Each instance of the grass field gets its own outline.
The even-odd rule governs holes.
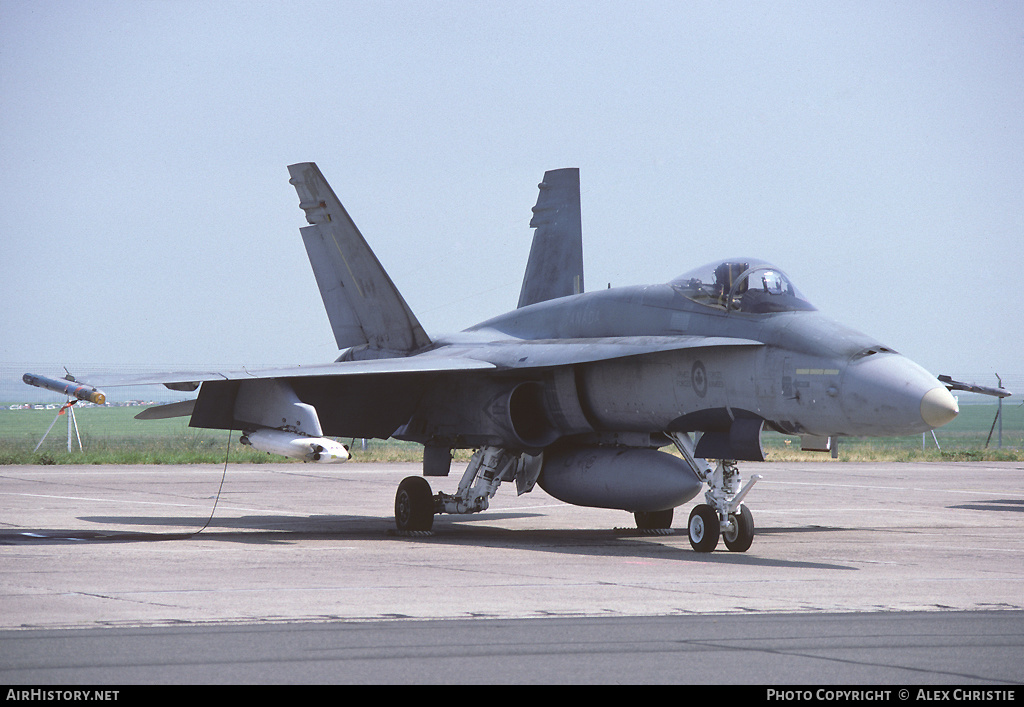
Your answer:
[[[66,414],[58,418],[38,451],[33,451],[57,416],[57,409],[41,410],[10,410],[5,404],[0,411],[0,464],[157,464],[222,463],[227,453],[230,462],[259,463],[277,463],[302,462],[260,452],[238,442],[240,434],[237,430],[229,436],[227,431],[189,428],[187,417],[141,421],[134,418],[144,407],[75,407],[78,436],[71,430],[72,451],[68,452],[68,426]],[[368,461],[413,461],[422,459],[422,449],[418,444],[396,441],[369,440],[367,453],[360,451],[360,440],[340,440],[353,447],[355,458]],[[77,442],[80,435],[82,451]]]
[[[96,407],[76,408],[76,419],[84,451],[79,451],[77,439],[72,431],[72,452],[68,452],[67,415],[58,418],[38,451],[33,451],[57,415],[57,410],[9,410],[6,404],[0,411],[0,464],[139,464],[222,463],[227,452],[230,461],[252,463],[291,461],[262,453],[238,443],[238,431],[229,437],[227,431],[201,430],[188,427],[187,418],[144,421],[133,419],[142,407]],[[883,461],[972,460],[1024,461],[1024,405],[1004,402],[1002,449],[997,448],[998,428],[992,429],[997,405],[965,405],[955,421],[935,432],[941,451],[928,433],[922,450],[922,436],[887,438],[843,438],[839,444],[839,461]],[[351,445],[355,461],[420,461],[423,448],[415,444],[396,441],[369,440],[367,452],[361,450],[359,440],[340,440]],[[799,437],[768,433],[762,438],[770,461],[826,461],[830,455],[800,451]],[[469,452],[460,451],[455,458],[468,460]]]

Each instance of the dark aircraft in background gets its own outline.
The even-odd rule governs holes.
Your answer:
[[[669,528],[674,510],[709,487],[688,518],[689,541],[697,551],[713,551],[721,537],[730,551],[747,551],[755,534],[751,512],[742,502],[757,476],[742,484],[736,461],[764,461],[760,435],[765,427],[802,438],[804,448],[827,450],[835,437],[904,435],[924,432],[948,423],[958,414],[957,401],[936,377],[878,341],[823,317],[777,266],[751,258],[733,257],[694,270],[664,284],[584,291],[578,169],[547,171],[530,226],[536,229],[517,309],[456,334],[436,339],[429,338],[314,163],[300,163],[288,168],[309,225],[300,229],[341,355],[331,364],[284,368],[138,376],[100,376],[74,385],[28,374],[25,381],[84,397],[103,395],[95,387],[161,383],[174,390],[199,390],[197,399],[148,409],[141,417],[191,416],[190,426],[243,431],[242,440],[258,449],[313,461],[345,461],[349,452],[329,436],[410,440],[424,445],[423,474],[402,480],[395,498],[395,520],[400,531],[427,531],[436,513],[474,513],[486,509],[501,482],[514,482],[520,495],[537,485],[565,503],[631,511],[641,529]],[[455,494],[433,493],[425,477],[449,475],[453,449],[476,449]],[[673,445],[681,456],[660,451]]]

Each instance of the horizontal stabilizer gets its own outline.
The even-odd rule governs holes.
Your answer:
[[[557,298],[584,292],[580,190],[579,171],[576,167],[547,171],[539,187],[539,194],[530,226],[536,229],[517,307],[521,307]]]
[[[148,407],[135,415],[135,419],[144,420],[166,419],[178,417],[190,416],[194,409],[196,400],[188,400],[167,404]]]

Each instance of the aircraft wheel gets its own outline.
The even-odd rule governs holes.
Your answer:
[[[399,531],[429,531],[432,527],[434,515],[434,505],[432,492],[429,483],[422,477],[412,476],[404,479],[400,484],[397,491],[395,501],[395,521]]]
[[[634,513],[637,528],[641,530],[658,530],[671,528],[674,513],[674,509],[669,509],[665,510],[648,512],[640,511]]]
[[[712,552],[717,545],[720,534],[720,522],[717,513],[712,506],[705,504],[699,504],[692,509],[689,519],[688,526],[690,544],[696,552]]]
[[[738,513],[729,515],[733,525],[730,530],[722,534],[725,545],[731,552],[745,552],[751,545],[755,533],[754,524],[751,513],[745,505],[741,505]]]

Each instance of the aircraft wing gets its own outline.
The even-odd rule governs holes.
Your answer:
[[[482,361],[438,356],[422,356],[282,367],[227,370],[183,371],[159,373],[82,375],[82,380],[97,388],[146,385],[164,385],[173,389],[187,390],[196,388],[199,383],[218,381],[346,376],[365,375],[387,373],[434,373],[446,371],[493,369],[494,365]]]
[[[675,350],[732,346],[759,346],[764,344],[755,340],[727,337],[679,336],[642,336],[575,339],[530,340],[512,339],[477,343],[453,344],[412,356],[298,366],[228,370],[184,371],[160,373],[82,375],[82,381],[97,388],[142,385],[162,385],[179,390],[193,390],[202,382],[266,379],[362,376],[388,374],[421,374],[497,370],[522,370],[585,363]]]

